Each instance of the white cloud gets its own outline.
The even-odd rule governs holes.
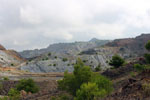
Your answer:
[[[127,37],[139,35],[139,33],[146,32],[150,32],[150,5],[149,7],[150,1],[148,0],[0,0],[0,43],[9,48],[13,48],[19,50],[28,49],[41,48],[48,45],[52,43],[61,42],[65,42],[81,40],[88,40],[91,38],[96,37],[102,39],[111,39]]]
[[[28,6],[24,8],[22,6],[20,9],[20,17],[22,21],[26,23],[26,22],[32,24],[40,24],[42,21],[38,12],[38,11],[29,6]]]

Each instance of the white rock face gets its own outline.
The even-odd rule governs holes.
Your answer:
[[[90,66],[94,71],[94,68],[100,64],[102,69],[105,69],[111,67],[105,62],[109,61],[110,58],[111,60],[112,53],[111,51],[107,52],[106,53],[107,48],[106,50],[102,48],[101,49],[103,50],[95,51],[98,53],[92,54],[83,54],[79,55],[59,53],[54,53],[50,55],[52,56],[48,56],[48,54],[45,54],[33,60],[24,66],[21,67],[21,70],[24,70],[32,72],[39,72],[37,73],[44,72],[65,72],[67,69],[70,73],[71,72],[73,71],[73,67],[76,62],[77,57],[78,58],[81,58],[85,64],[85,65]],[[67,58],[67,61],[63,61],[63,58]],[[57,58],[54,57],[58,56],[57,57]],[[45,59],[47,60],[44,60]]]
[[[18,55],[14,55],[13,50],[12,52],[10,51],[4,50],[0,50],[0,66],[3,67],[12,67],[17,65],[23,62],[24,61],[20,58],[16,56]]]
[[[76,55],[80,52],[85,51],[83,50],[88,50],[88,49],[103,45],[111,41],[107,40],[98,40],[92,39],[91,41],[85,42],[81,42],[67,43],[63,43],[53,44],[49,46],[46,48],[38,50],[39,49],[33,50],[26,50],[22,52],[20,52],[20,55],[24,58],[31,58],[39,56],[42,54],[50,52],[56,53],[67,54],[72,54]]]

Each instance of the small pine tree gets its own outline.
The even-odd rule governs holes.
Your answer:
[[[114,55],[112,58],[112,60],[110,60],[109,65],[114,66],[116,68],[118,68],[123,65],[125,61],[124,61],[123,57],[122,59],[119,55]]]

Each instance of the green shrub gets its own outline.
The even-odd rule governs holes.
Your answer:
[[[144,65],[136,64],[134,64],[134,67],[136,71],[140,72],[144,70]]]
[[[92,83],[88,82],[90,83],[85,83],[81,85],[81,87],[77,92],[77,96],[76,94],[75,100],[94,100],[99,97],[104,97],[106,94],[107,93],[103,90],[99,90],[99,89],[96,83]]]
[[[67,58],[63,58],[62,61],[65,62],[69,60]]]
[[[148,70],[150,70],[150,65],[145,65],[135,64],[134,67],[136,71],[140,72]]]
[[[125,61],[124,61],[123,57],[122,59],[119,55],[114,55],[112,58],[112,60],[110,60],[109,65],[114,66],[116,68],[117,68],[123,65]]]
[[[13,88],[11,88],[8,93],[9,99],[12,100],[19,100],[20,98],[20,92],[17,90]]]
[[[56,59],[57,59],[57,56],[53,57]]]
[[[63,94],[58,98],[61,100],[71,100],[71,96],[67,95],[68,94]]]
[[[14,66],[13,62],[11,65],[12,66]]]
[[[144,58],[146,59],[146,62],[150,64],[150,54],[144,54]]]
[[[101,90],[105,90],[106,94],[110,94],[113,90],[113,84],[110,80],[103,76],[96,73],[95,72],[92,76],[91,81],[92,82],[97,84],[100,91]]]
[[[79,90],[80,90],[81,85],[86,84],[89,82],[91,82],[97,85],[97,86],[100,92],[101,91],[105,91],[106,94],[108,94],[112,91],[113,87],[112,89],[112,85],[111,81],[104,77],[98,74],[96,74],[93,72],[92,71],[90,67],[89,66],[85,66],[81,60],[82,59],[78,59],[76,64],[74,65],[74,69],[73,73],[64,72],[66,73],[64,73],[64,77],[63,79],[58,81],[58,88],[62,90],[65,90],[70,93],[74,96],[81,94],[76,92]],[[78,100],[78,97],[75,98]]]
[[[136,76],[135,72],[130,72],[131,77],[135,77]]]
[[[1,81],[0,84],[0,90],[3,90],[3,85]]]
[[[52,64],[47,65],[50,66],[52,66]]]
[[[48,56],[51,56],[51,52],[50,53],[49,51]]]
[[[101,65],[99,64],[95,69],[96,73],[98,71],[101,71]]]
[[[10,79],[8,77],[4,77],[3,79],[4,81],[8,81]]]
[[[0,97],[0,100],[9,100],[9,97],[7,96],[3,96],[5,97]],[[12,100],[13,100],[13,99],[12,98]]]
[[[49,58],[47,57],[43,58],[42,57],[42,61],[49,60]]]
[[[150,40],[146,43],[145,47],[149,52],[150,50]]]
[[[27,79],[21,79],[17,85],[16,86],[17,90],[19,91],[23,90],[27,92],[35,93],[39,91],[39,89],[35,82],[34,83],[33,79],[29,79],[31,78]]]
[[[91,71],[90,67],[86,66],[84,66],[83,61],[82,63],[81,59],[78,59],[76,64],[74,66],[74,70],[73,74],[71,74],[67,72],[64,73],[64,77],[63,80],[58,81],[58,84],[59,88],[67,91],[71,93],[72,95],[76,95],[76,92],[80,87],[83,83],[87,83],[90,79],[92,75],[92,71]]]
[[[150,54],[145,54],[144,56],[148,64],[149,63],[150,65]],[[145,47],[149,52],[150,50],[150,42],[149,40],[145,46]]]
[[[67,66],[70,66],[70,64],[67,64]]]
[[[146,83],[142,85],[143,90],[144,94],[144,95],[149,96],[150,96],[150,83]]]
[[[51,95],[50,100],[58,100],[57,97],[52,96]]]
[[[45,60],[48,60],[50,58],[46,57]]]
[[[56,64],[53,64],[53,66],[56,66]]]
[[[83,60],[84,63],[88,62],[86,61],[88,60]]]
[[[109,63],[108,59],[106,62],[107,63]]]
[[[30,63],[26,62],[26,66],[27,65]]]

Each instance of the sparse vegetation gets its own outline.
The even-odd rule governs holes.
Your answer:
[[[3,85],[1,81],[0,84],[0,92],[3,88]]]
[[[62,61],[65,62],[69,60],[67,58],[63,58]]]
[[[144,56],[148,64],[149,63],[150,65],[150,54],[148,53],[147,52]],[[150,42],[149,40],[145,46],[145,47],[149,52],[150,50]]]
[[[150,54],[146,53],[148,54],[144,54],[144,56],[148,64],[150,64]]]
[[[135,77],[136,76],[135,72],[130,72],[131,77]]]
[[[139,72],[143,71],[145,67],[143,66],[145,65],[135,64],[134,66],[135,70]]]
[[[50,58],[46,57],[42,59],[42,61],[49,60],[49,59]]]
[[[30,63],[26,62],[26,66],[27,65]]]
[[[50,66],[52,66],[52,64],[47,65]]]
[[[144,83],[142,86],[144,94],[144,95],[149,96],[150,96],[150,83]]]
[[[96,73],[98,71],[101,71],[101,65],[99,64],[95,69]]]
[[[53,66],[56,66],[56,64],[53,64]]]
[[[50,53],[49,51],[48,56],[51,56],[51,52]]]
[[[84,63],[88,62],[86,61],[88,60],[83,60]]]
[[[114,66],[116,68],[118,68],[123,65],[125,61],[124,61],[123,57],[122,59],[119,55],[114,55],[111,60],[110,59],[109,65]]]
[[[53,57],[56,59],[57,59],[57,56]]]
[[[149,52],[150,50],[150,41],[148,41],[145,46],[145,47]]]
[[[72,97],[70,95],[66,94],[63,94],[57,97],[52,96],[50,99],[51,100],[72,100]]]
[[[45,60],[48,60],[50,58],[46,57]]]
[[[140,72],[148,70],[150,70],[150,66],[148,65],[135,64],[134,67],[136,70],[136,71]]]
[[[11,62],[11,66],[14,66],[13,62],[12,64]]]

